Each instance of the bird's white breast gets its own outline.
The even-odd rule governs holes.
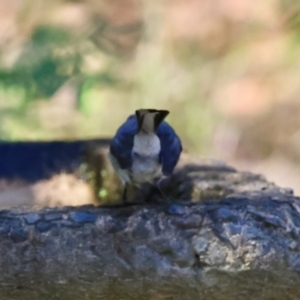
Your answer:
[[[161,149],[161,146],[160,141],[157,135],[155,134],[138,134],[134,136],[133,153],[135,153],[146,156],[154,156],[159,154]]]
[[[159,138],[154,134],[149,134],[145,135],[136,135],[134,139],[134,145],[132,151],[132,165],[130,169],[121,169],[121,168],[116,158],[111,154],[109,154],[109,158],[115,170],[123,185],[127,183],[131,183],[137,186],[143,183],[152,183],[154,179],[160,177],[162,173],[162,169],[161,165],[159,161],[159,156],[161,147]]]
[[[142,183],[147,182],[151,183],[156,178],[161,176],[161,166],[159,162],[157,155],[156,157],[149,157],[141,159],[134,159],[133,157],[133,165],[132,163],[131,173],[132,181],[134,184],[138,184]]]
[[[159,155],[161,148],[160,141],[156,134],[137,134],[134,139],[134,144],[132,154],[132,166],[131,171],[132,181],[136,184],[147,182],[152,182],[154,178],[155,178],[161,175],[161,165],[159,161]]]

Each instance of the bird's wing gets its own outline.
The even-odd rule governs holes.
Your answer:
[[[132,163],[132,158],[131,154],[133,146],[134,135],[136,134],[137,130],[137,123],[135,115],[131,115],[121,127],[117,131],[114,137],[111,142],[110,148],[110,152],[117,160],[119,164],[122,169],[127,169],[131,167]]]
[[[160,140],[161,144],[161,152],[160,156],[162,165],[162,171],[164,175],[169,176],[171,175],[175,167],[178,162],[182,149],[182,147],[181,142],[179,138],[172,127],[167,123],[166,122],[162,122],[160,126],[158,127],[157,134]]]

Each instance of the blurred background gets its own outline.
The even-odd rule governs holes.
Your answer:
[[[300,2],[289,0],[165,0],[161,1],[113,0],[0,0],[0,139],[12,141],[21,140],[69,140],[112,136],[120,124],[137,108],[158,108],[171,110],[168,120],[182,138],[185,152],[223,160],[239,169],[262,173],[270,180],[284,187],[292,187],[296,193],[300,192]]]

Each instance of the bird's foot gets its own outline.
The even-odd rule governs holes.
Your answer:
[[[168,177],[163,177],[161,178],[156,182],[156,186],[160,194],[165,202],[168,202],[169,200],[163,189],[163,184],[166,182],[167,178]]]
[[[137,187],[130,183],[126,183],[124,187],[123,193],[122,200],[123,205],[131,205],[137,202],[137,199],[136,194],[138,189],[137,188]]]
[[[126,183],[123,190],[122,199],[122,203],[125,205],[127,202],[127,185]]]

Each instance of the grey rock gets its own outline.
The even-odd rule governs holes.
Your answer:
[[[46,221],[51,221],[58,220],[62,218],[62,214],[61,213],[56,211],[52,212],[51,211],[47,213],[47,215],[46,213],[44,217]]]
[[[24,216],[24,218],[26,222],[26,223],[30,225],[35,224],[41,220],[42,218],[40,214],[36,213],[28,213],[28,214]]]
[[[34,227],[40,232],[46,232],[50,230],[51,228],[55,226],[55,224],[51,222],[47,222],[43,221],[44,222],[40,222]]]
[[[69,218],[73,221],[77,223],[82,223],[95,222],[97,220],[97,216],[94,214],[85,212],[75,211],[77,212],[72,212],[69,214]]]

